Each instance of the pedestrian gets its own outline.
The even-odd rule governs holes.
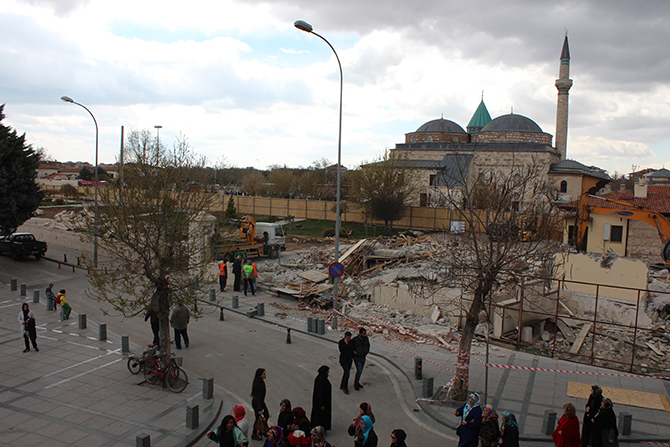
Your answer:
[[[262,436],[266,434],[261,428],[263,418],[266,422],[269,418],[269,412],[265,403],[266,387],[264,380],[267,376],[264,368],[258,368],[255,373],[251,391],[252,401],[252,407],[254,411],[255,419],[251,438],[254,440],[262,440]]]
[[[364,387],[360,383],[360,378],[365,365],[366,357],[370,350],[370,343],[368,338],[366,329],[362,327],[359,330],[359,334],[352,340],[354,349],[354,357],[353,359],[356,367],[356,371],[354,385],[355,390],[359,390]]]
[[[287,442],[285,436],[285,434],[280,426],[273,426],[267,431],[268,439],[264,442],[264,447],[282,447],[287,446]]]
[[[216,430],[208,432],[207,436],[216,442],[221,446],[230,447],[242,447],[249,444],[245,436],[241,430],[236,424],[235,417],[231,415],[227,415],[223,419],[220,425]]]
[[[355,437],[354,442],[355,447],[377,447],[378,442],[378,438],[373,428],[373,422],[369,416],[362,416],[361,421],[361,433]]]
[[[361,421],[363,416],[369,416],[373,423],[376,422],[373,412],[369,403],[364,402],[359,405],[359,415],[355,418],[351,424],[348,429],[348,434],[351,436],[357,436],[360,434],[361,426]]]
[[[501,413],[502,419],[501,434],[498,443],[500,447],[519,447],[519,430],[515,415],[509,411],[505,411]]]
[[[21,310],[18,315],[18,319],[21,324],[21,334],[24,339],[25,347],[24,353],[30,351],[29,339],[32,344],[35,351],[39,352],[36,342],[37,335],[36,332],[36,316],[33,311],[30,310],[27,302],[24,302]]]
[[[153,307],[149,307],[145,317],[144,321],[150,320],[151,329],[153,333],[153,341],[152,343],[154,347],[160,348],[160,339],[159,330],[160,324],[158,315]]]
[[[576,408],[572,403],[568,403],[563,406],[563,414],[559,421],[555,430],[552,435],[553,440],[556,447],[581,447],[581,440],[579,428],[579,421],[576,415]]]
[[[330,367],[323,365],[318,370],[318,374],[314,381],[313,397],[311,417],[311,425],[314,427],[320,426],[327,430],[331,430],[332,410],[332,387],[328,377]]]
[[[348,383],[353,360],[353,352],[352,333],[347,331],[342,339],[338,343],[339,350],[340,354],[339,361],[342,368],[343,372],[340,388],[345,394],[349,394]]]
[[[187,326],[190,320],[190,315],[188,309],[180,302],[177,307],[173,311],[170,320],[170,322],[174,330],[175,345],[178,350],[182,349],[181,339],[183,338],[185,348],[189,348],[189,339],[187,331]]]
[[[299,430],[305,433],[305,435],[311,432],[311,423],[307,418],[305,410],[301,407],[295,407],[292,411],[294,418],[294,420],[290,427],[291,431]]]
[[[234,285],[234,291],[239,293],[241,284],[242,264],[242,257],[239,255],[237,255],[233,263]]]
[[[587,447],[591,445],[591,437],[593,424],[592,420],[598,412],[601,407],[601,404],[603,399],[601,386],[593,385],[591,388],[590,395],[585,406],[585,411],[582,426],[582,438],[581,436],[582,447]]]
[[[225,292],[226,287],[227,283],[227,263],[225,257],[219,266],[219,278],[220,292]]]
[[[53,302],[53,311],[56,311],[57,309],[56,295],[53,293],[52,289],[54,285],[54,283],[49,283],[47,288],[46,288],[45,292],[47,299],[54,301]]]
[[[290,433],[289,428],[293,422],[294,419],[291,406],[291,402],[287,399],[283,399],[280,403],[280,412],[277,419],[277,425],[281,427],[285,433]]]
[[[495,411],[492,405],[489,404],[484,407],[482,411],[482,421],[479,433],[480,443],[481,447],[494,447],[497,443],[500,431],[499,428],[498,415]]]
[[[480,399],[478,393],[471,393],[466,403],[455,411],[454,414],[461,417],[461,423],[455,432],[459,437],[458,447],[477,447],[479,443],[478,434],[482,419],[482,409],[480,405]]]
[[[252,294],[255,295],[255,289],[253,285],[253,268],[249,259],[243,267],[244,289],[244,295],[247,296],[247,288],[249,288]]]
[[[245,436],[248,437],[249,429],[249,421],[246,417],[246,410],[243,406],[239,404],[233,407],[233,412],[235,419],[237,425]]]
[[[258,290],[257,289],[257,281],[258,273],[256,263],[253,263],[251,264],[253,269],[252,274],[252,278],[254,291]]]
[[[313,447],[332,447],[332,445],[326,441],[326,429],[321,426],[315,426],[311,431],[311,439]]]
[[[56,302],[61,305],[61,320],[68,320],[72,309],[68,302],[66,298],[66,290],[62,288],[56,298]]]
[[[616,422],[616,417],[611,399],[607,398],[604,398],[599,411],[593,419],[593,434],[600,433],[599,443],[594,443],[594,447],[619,447],[618,436],[619,435]]]
[[[391,447],[406,447],[406,445],[405,441],[407,437],[407,436],[404,430],[400,429],[394,429],[391,434],[391,438],[392,442],[390,446]]]

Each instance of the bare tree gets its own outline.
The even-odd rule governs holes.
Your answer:
[[[89,295],[93,298],[110,303],[115,310],[126,316],[135,316],[144,312],[151,306],[157,311],[160,321],[160,344],[168,352],[170,347],[169,320],[170,307],[181,302],[188,307],[194,304],[196,298],[205,294],[199,287],[197,278],[204,277],[212,249],[200,243],[193,243],[192,229],[213,201],[214,194],[203,192],[193,192],[192,185],[198,175],[204,175],[205,159],[195,156],[185,138],[181,135],[171,151],[159,149],[152,142],[150,132],[133,130],[129,134],[126,146],[127,161],[124,170],[123,182],[114,182],[99,190],[100,207],[98,220],[99,234],[99,245],[111,258],[111,264],[105,268],[91,270]],[[93,237],[93,222],[89,222],[88,239]]]

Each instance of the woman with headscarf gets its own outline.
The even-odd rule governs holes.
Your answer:
[[[317,426],[312,429],[311,434],[312,447],[332,447],[332,445],[326,441],[326,429],[321,426]]]
[[[285,433],[288,433],[290,425],[293,423],[294,418],[292,412],[291,402],[287,399],[283,399],[280,403],[280,412],[277,421],[277,425],[283,429]]]
[[[499,435],[500,429],[499,431],[498,415],[495,411],[492,405],[489,404],[484,407],[482,411],[482,422],[480,428],[479,435],[481,447],[491,447],[496,445]]]
[[[599,432],[600,436],[598,440],[599,444],[593,443],[597,447],[618,447],[618,431],[616,421],[616,417],[611,399],[605,398],[602,402],[600,411],[596,415],[593,420],[594,428],[593,433],[594,435]]]
[[[509,411],[505,411],[501,413],[502,419],[501,434],[498,443],[500,447],[519,447],[519,428],[514,414]]]
[[[36,343],[36,316],[33,311],[30,310],[27,302],[24,302],[21,310],[18,315],[18,319],[21,324],[21,334],[24,339],[25,345],[24,353],[30,351],[29,338],[33,346],[34,350],[38,352],[39,350]]]
[[[312,410],[310,419],[313,427],[321,426],[326,430],[331,430],[332,408],[332,388],[328,378],[329,367],[324,365],[318,369],[318,374],[314,380],[313,399]]]
[[[301,407],[295,407],[292,411],[294,419],[292,424],[290,426],[291,431],[299,430],[303,432],[307,436],[311,431],[311,422],[307,419],[305,410]]]
[[[359,405],[359,415],[355,418],[351,424],[348,429],[348,434],[351,436],[357,436],[360,432],[360,423],[362,416],[369,416],[373,423],[377,422],[376,421],[373,412],[369,403],[364,402]]]
[[[261,432],[258,429],[260,419],[264,418],[266,421],[269,417],[269,412],[265,403],[266,389],[264,380],[266,377],[266,371],[262,368],[257,368],[253,382],[251,395],[252,397],[252,406],[255,416],[254,426],[251,438],[255,440],[262,440],[262,436],[266,434]]]
[[[462,421],[457,430],[457,434],[459,437],[458,447],[477,447],[479,443],[478,433],[482,418],[482,410],[479,404],[479,395],[476,393],[471,393],[468,398],[468,401],[454,412],[455,416],[460,416]]]
[[[394,429],[391,434],[391,436],[392,442],[390,447],[406,447],[405,441],[407,437],[406,433],[401,429]]]
[[[237,427],[234,416],[228,415],[223,418],[220,426],[216,431],[207,433],[208,437],[218,442],[219,446],[230,447],[242,447],[249,444],[243,432]]]
[[[264,447],[283,447],[289,445],[285,438],[285,435],[281,427],[277,426],[272,426],[267,433],[268,437],[264,444]]]
[[[563,414],[559,421],[555,430],[552,435],[553,440],[556,447],[581,447],[581,439],[579,429],[579,421],[576,415],[576,411],[575,407],[572,403],[568,403],[563,406]]]
[[[233,412],[235,420],[237,426],[247,438],[249,429],[249,421],[246,417],[246,412],[245,408],[241,405],[237,405],[233,407]]]
[[[369,416],[366,415],[361,417],[360,424],[360,432],[354,439],[354,447],[377,447],[378,442],[378,438],[373,428],[373,422]]]
[[[582,432],[581,443],[582,447],[588,447],[591,443],[592,426],[593,424],[592,420],[599,411],[603,399],[601,386],[596,385],[591,386],[591,392],[585,407],[585,411],[582,426]]]

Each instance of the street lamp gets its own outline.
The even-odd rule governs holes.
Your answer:
[[[338,148],[337,167],[337,181],[336,204],[336,216],[335,239],[335,262],[339,262],[339,249],[340,227],[340,212],[341,190],[341,144],[342,122],[342,101],[343,81],[342,66],[338,55],[333,46],[323,37],[313,31],[313,27],[308,23],[298,19],[294,24],[295,27],[301,30],[314,35],[318,37],[326,43],[331,49],[335,55],[339,67],[340,79],[340,91],[339,114]],[[334,286],[333,293],[336,298],[339,292],[338,287],[339,278],[334,277]],[[337,301],[333,299],[333,306],[337,309]]]
[[[153,127],[157,129],[157,155],[160,151],[160,141],[159,136],[160,130],[162,127],[162,125],[156,125]]]
[[[92,113],[88,108],[81,104],[76,102],[68,96],[62,96],[61,100],[65,102],[77,105],[85,109],[90,114],[94,121],[96,130],[95,157],[95,169],[94,178],[95,178],[94,191],[94,251],[93,255],[94,259],[94,265],[97,269],[98,261],[98,126],[97,121]]]

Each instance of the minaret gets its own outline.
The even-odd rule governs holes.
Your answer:
[[[572,86],[573,82],[569,77],[570,65],[570,58],[567,31],[565,37],[560,59],[559,79],[556,80],[555,85],[558,90],[555,141],[555,149],[559,152],[561,159],[565,160],[567,153],[568,108],[569,95],[569,91]]]

